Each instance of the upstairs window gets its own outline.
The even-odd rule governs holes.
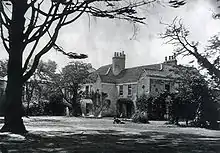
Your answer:
[[[131,95],[132,93],[132,89],[131,85],[128,85],[128,95]]]
[[[169,84],[165,84],[165,90],[168,92],[170,92],[170,85]]]
[[[123,94],[123,85],[120,85],[119,88],[119,95],[122,96]]]
[[[86,86],[86,89],[85,92],[87,96],[89,92],[89,86]]]

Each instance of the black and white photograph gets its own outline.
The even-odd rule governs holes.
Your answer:
[[[0,153],[138,153],[220,153],[220,0],[0,0]]]

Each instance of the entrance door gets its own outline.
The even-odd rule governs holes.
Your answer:
[[[131,100],[127,100],[127,99],[122,101],[120,98],[117,103],[117,113],[118,115],[116,116],[126,118],[131,118],[133,111],[132,112],[133,108],[134,110],[133,103]]]

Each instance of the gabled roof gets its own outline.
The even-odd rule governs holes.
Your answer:
[[[137,82],[141,74],[145,71],[150,72],[150,76],[151,72],[155,72],[151,74],[158,74],[163,75],[163,72],[161,68],[161,63],[157,64],[154,64],[150,65],[140,66],[129,68],[127,68],[121,71],[119,75],[115,76],[113,73],[112,69],[112,65],[111,64],[100,67],[99,69],[94,72],[99,75],[101,79],[102,82],[107,83],[126,83]]]
[[[106,65],[101,67],[94,72],[100,75],[105,75],[109,69],[109,68],[113,66],[110,64],[108,65]]]

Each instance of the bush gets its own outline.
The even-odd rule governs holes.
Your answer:
[[[30,104],[28,111],[27,109],[25,110],[29,112],[25,112],[28,114],[26,115],[33,116],[38,116],[45,115],[49,115],[49,114],[46,110],[46,106],[48,105],[48,101],[46,100],[41,100],[37,102],[33,102]]]
[[[138,111],[132,116],[131,120],[132,118],[132,122],[137,123],[146,123],[144,124],[149,123],[148,118],[148,116],[146,112],[144,111]]]
[[[65,109],[65,107],[63,103],[62,102],[62,95],[56,94],[52,94],[49,98],[49,104],[47,106],[48,111],[52,113],[52,115],[64,115]]]

